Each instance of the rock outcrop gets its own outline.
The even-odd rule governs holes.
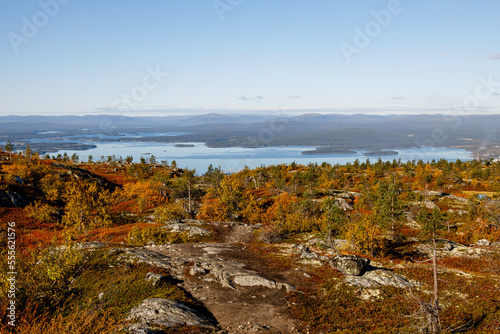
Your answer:
[[[439,191],[427,190],[428,191],[422,190],[415,190],[414,193],[419,194],[423,196],[426,196],[426,194],[428,198],[432,200],[434,199],[438,199],[448,195],[449,194],[445,193]]]
[[[176,222],[177,223],[172,223],[162,227],[162,228],[167,230],[170,232],[184,232],[188,233],[189,236],[207,236],[213,233],[203,228],[196,226],[192,226],[184,223],[180,223]]]
[[[367,271],[363,276],[348,276],[344,278],[347,283],[356,286],[366,288],[375,288],[387,286],[392,286],[400,288],[409,288],[415,286],[405,278],[385,269],[377,268],[378,269]]]
[[[492,253],[492,250],[484,247],[486,247],[491,244],[485,239],[479,240],[476,245],[481,247],[467,246],[444,239],[436,238],[437,246],[436,252],[438,256],[454,257],[477,258],[482,258],[488,254]],[[416,247],[416,251],[426,256],[431,257],[433,253],[432,245],[426,244],[421,244]]]
[[[25,206],[25,202],[23,198],[18,194],[16,192],[10,191],[0,191],[0,207],[23,207]]]
[[[437,205],[433,202],[429,200],[422,202],[424,206],[428,209],[432,210],[437,209],[439,209]]]
[[[152,285],[155,286],[161,283],[165,278],[164,276],[160,274],[157,274],[150,272],[148,273],[147,274],[145,279],[147,282],[151,282]]]
[[[115,248],[108,251],[108,256],[117,255],[117,261],[131,264],[138,263],[145,263],[152,266],[172,270],[175,268],[175,265],[181,265],[185,263],[185,261],[172,259],[166,256],[162,255],[146,250],[138,248]]]
[[[200,244],[200,246],[207,255],[203,256],[167,256],[148,249],[132,248],[121,248],[113,249],[108,253],[111,255],[116,254],[118,262],[135,263],[146,263],[156,267],[168,269],[176,276],[182,279],[186,268],[192,276],[203,276],[200,278],[210,281],[216,281],[224,287],[236,290],[236,285],[250,287],[259,286],[272,289],[278,289],[285,288],[287,292],[294,290],[294,287],[286,283],[282,283],[262,277],[255,271],[244,269],[245,264],[240,262],[227,260],[213,256],[225,250],[225,247],[231,246],[224,244]],[[163,246],[151,246],[152,249],[161,250]]]
[[[469,201],[465,198],[459,197],[460,196],[451,195],[447,195],[447,196],[440,199],[448,199],[456,202],[462,204],[467,204],[468,202]]]
[[[252,287],[259,286],[271,289],[278,289],[285,288],[287,292],[296,289],[289,284],[277,282],[273,280],[262,277],[255,271],[244,269],[245,264],[235,261],[230,261],[218,258],[210,257],[189,257],[188,261],[196,263],[196,274],[205,276],[204,279],[210,281],[214,280],[219,283],[224,287],[237,290],[237,286],[248,287]]]
[[[142,301],[140,305],[133,308],[129,313],[127,320],[137,322],[128,327],[127,331],[132,334],[147,333],[155,333],[149,328],[154,326],[167,327],[173,327],[179,325],[185,325],[209,328],[215,328],[216,325],[215,320],[198,312],[184,303],[177,301],[161,298],[150,298]]]
[[[486,247],[490,246],[490,242],[486,239],[481,239],[477,241],[476,244],[478,246]]]
[[[345,211],[351,211],[355,209],[350,205],[346,199],[342,198],[337,198],[335,201],[335,205],[339,207],[341,209]]]
[[[331,258],[329,264],[335,269],[341,272],[342,274],[347,275],[361,276],[366,270],[371,260],[355,255],[338,255]]]

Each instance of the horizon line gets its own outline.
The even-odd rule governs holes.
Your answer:
[[[499,113],[493,112],[469,112],[443,111],[427,112],[423,111],[405,112],[395,113],[397,112],[372,112],[364,110],[352,111],[339,111],[320,109],[305,109],[289,110],[277,114],[278,110],[246,110],[240,109],[229,112],[229,111],[217,109],[206,109],[202,111],[198,109],[196,113],[191,112],[187,113],[171,113],[175,110],[170,110],[168,114],[161,114],[158,110],[154,113],[146,113],[152,110],[142,110],[145,114],[141,116],[140,111],[133,112],[133,115],[120,113],[97,113],[65,114],[10,114],[4,115],[0,114],[0,118],[13,117],[97,117],[101,116],[112,117],[125,117],[132,118],[145,117],[149,118],[158,117],[179,117],[215,115],[239,117],[237,116],[286,116],[295,117],[309,115],[313,114],[318,115],[333,115],[354,116],[358,115],[375,116],[437,116],[441,115],[452,116],[490,116],[499,115]],[[178,109],[174,111],[180,112],[185,109]]]

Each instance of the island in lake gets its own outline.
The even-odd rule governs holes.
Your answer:
[[[328,146],[326,147],[318,147],[314,150],[310,150],[302,151],[301,154],[350,154],[354,154],[358,152],[352,150],[334,147],[330,147]]]
[[[192,144],[176,144],[173,146],[178,147],[194,147],[194,145]]]
[[[373,151],[364,153],[365,156],[383,156],[398,155],[398,152],[396,151],[387,151],[375,150],[377,151]]]

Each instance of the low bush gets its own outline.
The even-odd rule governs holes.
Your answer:
[[[190,240],[188,233],[180,233],[170,232],[160,227],[149,227],[142,229],[138,227],[134,227],[128,234],[128,243],[135,246],[144,246],[149,242],[153,242],[158,245],[170,243],[184,243]]]
[[[289,297],[292,303],[292,311],[295,316],[309,324],[309,333],[328,333],[332,332],[341,333],[404,333],[411,321],[406,317],[411,311],[411,305],[402,303],[405,294],[399,289],[390,287],[379,290],[375,296],[366,300],[360,297],[363,290],[348,285],[342,281],[339,273],[327,267],[322,267],[312,276],[310,286],[303,291],[290,293]]]
[[[52,213],[54,209],[49,205],[41,202],[37,201],[25,207],[26,214],[28,217],[36,219],[41,222],[52,222],[53,220]]]
[[[66,247],[52,248],[45,251],[38,250],[40,256],[18,259],[16,280],[17,285],[16,298],[17,319],[15,329],[17,333],[43,334],[48,333],[117,333],[118,329],[126,325],[123,320],[129,310],[147,298],[165,298],[177,300],[198,307],[199,305],[182,290],[175,285],[167,271],[142,264],[129,265],[116,260],[119,252],[109,253],[109,249],[83,250],[76,246],[70,245]],[[0,304],[0,316],[2,320],[0,327],[0,333],[9,333],[13,328],[7,325],[7,302],[3,300]],[[165,279],[159,284],[153,285],[145,280],[148,272],[165,275]],[[6,270],[2,267],[0,274],[2,283],[5,283]],[[0,289],[4,295],[7,285],[1,284]]]
[[[189,218],[183,207],[182,203],[176,202],[172,202],[167,204],[166,204],[156,208],[154,212],[154,215],[157,222],[165,222],[169,220],[178,219]]]

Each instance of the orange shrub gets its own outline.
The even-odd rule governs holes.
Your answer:
[[[133,224],[127,224],[118,226],[97,228],[97,229],[91,231],[87,234],[81,238],[90,241],[116,242],[125,242],[130,231],[135,227],[140,229],[144,229],[150,227],[160,227],[164,224],[138,223]]]
[[[132,183],[128,183],[123,186],[122,194],[126,200],[131,199],[135,199],[140,213],[148,209],[159,205],[167,201],[166,197],[162,196],[162,195],[159,189],[161,185],[159,181],[148,180],[146,181],[139,181]]]
[[[219,198],[210,198],[206,196],[202,199],[202,204],[198,214],[198,218],[202,220],[219,221],[223,221],[227,219],[227,208],[222,202]]]

